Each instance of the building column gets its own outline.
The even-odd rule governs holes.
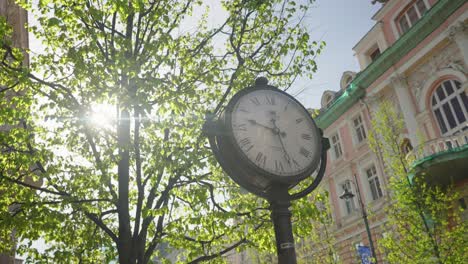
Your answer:
[[[395,93],[397,96],[404,119],[406,127],[408,131],[409,136],[412,146],[417,146],[418,143],[417,138],[418,124],[416,118],[416,107],[413,103],[411,99],[411,94],[410,89],[407,83],[407,79],[400,75],[396,75],[392,77],[391,76],[390,81],[394,89]]]
[[[424,132],[425,140],[429,140],[437,137],[436,129],[439,127],[434,127],[431,117],[432,112],[430,110],[419,113],[416,118],[417,119],[419,124],[423,124],[420,128],[421,132]]]
[[[468,67],[468,38],[467,23],[461,22],[459,22],[449,28],[449,34],[448,32],[449,39],[455,42],[461,53],[464,60],[464,64]]]

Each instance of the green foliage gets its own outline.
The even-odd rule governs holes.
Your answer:
[[[390,176],[388,188],[391,195],[390,200],[391,202],[386,209],[388,218],[386,235],[378,241],[380,246],[383,250],[389,263],[463,263],[468,257],[466,250],[468,246],[467,229],[467,224],[460,219],[460,210],[457,206],[457,202],[460,197],[459,193],[452,187],[432,185],[427,184],[424,179],[424,175],[417,175],[411,184],[408,178],[412,159],[405,154],[401,148],[403,141],[402,135],[404,127],[403,121],[396,113],[393,106],[390,102],[384,101],[373,115],[371,132],[369,138],[370,145],[374,152],[382,157],[385,163],[386,174]]]
[[[325,45],[311,40],[301,23],[313,1],[222,1],[224,20],[217,24],[208,22],[209,6],[201,1],[88,1],[81,3],[74,1],[50,0],[38,1],[18,1],[39,21],[28,28],[43,45],[43,50],[31,54],[30,66],[23,65],[25,51],[11,46],[11,29],[2,17],[0,21],[2,49],[0,104],[0,198],[2,234],[14,229],[22,244],[18,251],[27,255],[30,262],[77,263],[107,262],[117,259],[122,263],[147,263],[154,257],[164,262],[171,250],[180,262],[209,261],[213,263],[223,262],[219,257],[229,249],[255,247],[262,251],[273,251],[273,234],[266,203],[251,195],[240,193],[238,187],[218,167],[201,133],[205,113],[209,111],[218,114],[233,93],[251,84],[256,76],[265,76],[278,87],[288,87],[297,76],[311,76],[317,68],[314,59]],[[305,211],[297,221],[295,233],[302,234],[308,223],[306,219],[315,209],[303,200],[295,204],[295,210]],[[102,105],[110,107],[116,118],[92,122],[93,110]],[[30,248],[28,242],[44,238],[48,249],[41,253]]]

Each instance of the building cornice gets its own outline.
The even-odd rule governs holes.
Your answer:
[[[370,39],[374,39],[372,38],[373,36],[371,35],[375,35],[381,32],[382,31],[383,23],[381,22],[377,22],[362,38],[358,41],[352,49],[353,50],[357,52],[358,50],[362,50],[362,46]]]
[[[399,2],[400,1],[394,0],[390,0],[381,7],[371,18],[373,20],[378,21],[382,20],[382,19],[395,5],[395,4]]]

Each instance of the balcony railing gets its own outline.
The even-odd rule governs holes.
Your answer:
[[[413,165],[417,165],[426,158],[439,154],[447,153],[452,152],[459,151],[466,148],[468,149],[468,129],[455,135],[442,137],[430,140],[423,143],[416,147],[408,153],[406,157],[408,161],[414,161]]]

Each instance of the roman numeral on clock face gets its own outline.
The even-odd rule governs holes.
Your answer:
[[[302,123],[301,122],[305,119],[303,118],[299,118],[295,120],[296,122],[296,124]]]
[[[266,165],[266,156],[261,152],[259,152],[256,157],[255,162],[263,167],[267,166]]]
[[[302,139],[307,140],[311,140],[312,136],[308,134],[302,134],[301,137]]]
[[[294,159],[292,159],[293,164],[298,168],[300,167],[299,163]]]
[[[275,160],[275,170],[277,171],[284,172],[284,168],[281,162],[277,160]]]
[[[299,153],[305,157],[309,157],[310,153],[311,152],[307,150],[303,147],[301,147]]]
[[[252,98],[250,100],[254,105],[259,106],[260,104],[260,102],[258,98],[256,97]]]
[[[275,100],[274,96],[268,96],[268,95],[264,98],[266,98],[266,101],[268,105],[275,105]]]
[[[243,139],[239,141],[239,144],[241,148],[247,147],[247,146],[251,145],[251,141],[250,138],[243,138]]]

